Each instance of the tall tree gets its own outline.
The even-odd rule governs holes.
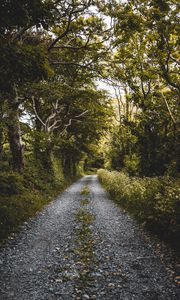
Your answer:
[[[12,154],[13,164],[13,168],[19,171],[23,171],[23,147],[21,142],[21,138],[19,118],[19,107],[22,102],[21,96],[19,93],[20,88],[27,82],[32,82],[44,79],[53,74],[49,64],[49,53],[55,49],[57,59],[57,49],[74,49],[79,50],[87,46],[92,33],[92,26],[89,26],[90,31],[87,24],[84,28],[85,21],[81,21],[80,17],[83,13],[87,15],[87,10],[91,4],[91,1],[84,1],[83,3],[78,1],[40,1],[22,1],[20,4],[19,1],[1,1],[1,11],[2,17],[0,25],[1,38],[0,45],[0,51],[3,53],[1,62],[0,71],[1,76],[0,87],[4,99],[7,103],[7,116],[6,121],[9,133],[9,141]],[[58,54],[58,64],[65,63],[59,59],[60,51]],[[80,26],[75,23],[79,22]]]

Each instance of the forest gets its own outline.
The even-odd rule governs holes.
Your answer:
[[[0,5],[0,186],[0,236],[2,240],[51,200],[71,182],[83,174],[98,173],[99,179],[115,201],[164,238],[176,240],[179,235],[180,195],[180,180],[179,176],[180,166],[180,113],[179,48],[179,1],[173,0],[101,0],[32,0],[1,0]]]

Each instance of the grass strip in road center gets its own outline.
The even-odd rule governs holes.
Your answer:
[[[89,195],[90,191],[89,187],[88,186],[87,184],[86,186],[84,186],[81,192],[81,195],[84,196]]]
[[[76,211],[75,216],[75,220],[77,227],[75,231],[76,239],[76,247],[74,250],[76,257],[76,262],[79,274],[79,276],[77,280],[75,289],[77,297],[76,299],[82,299],[86,295],[90,294],[90,290],[92,285],[93,278],[91,277],[91,273],[94,268],[96,263],[94,255],[94,240],[92,231],[91,226],[95,219],[95,216],[88,211],[86,207],[90,201],[87,196],[89,193],[89,189],[86,185],[82,190],[81,195],[86,196],[86,198],[81,199],[80,204],[80,208]]]

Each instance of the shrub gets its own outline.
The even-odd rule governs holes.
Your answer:
[[[26,191],[26,193],[22,193],[19,195],[15,195],[0,197],[0,235],[1,239],[9,235],[8,234],[17,229],[17,227],[30,217],[31,217],[36,214],[35,213],[41,209],[43,205],[47,204],[50,199],[51,199],[50,195],[44,195],[43,193],[37,192],[32,194],[31,192]]]
[[[122,203],[121,204],[126,200],[124,195],[125,191],[125,187],[128,185],[130,180],[128,176],[124,173],[120,173],[116,171],[111,172],[101,169],[98,172],[98,176],[101,182],[105,187],[112,197],[116,199],[118,198],[118,202]]]
[[[124,169],[130,174],[128,175],[136,176],[138,175],[139,169],[140,160],[138,156],[135,154],[131,154],[133,155],[125,155],[124,162]]]
[[[10,195],[17,194],[23,191],[24,190],[23,181],[23,176],[18,173],[14,172],[8,172],[10,173],[3,172],[1,173],[0,174],[0,188],[1,194],[6,195]]]
[[[119,204],[137,218],[141,222],[157,233],[161,234],[161,236],[175,242],[179,235],[180,229],[180,224],[179,220],[180,212],[180,179],[176,179],[168,177],[159,177],[147,178],[149,177],[142,178],[130,177],[124,173],[115,171],[111,172],[104,170],[98,170],[98,176],[101,182],[108,192],[115,200]]]
[[[0,175],[0,239],[6,238],[9,234],[17,229],[19,225],[30,217],[36,214],[36,212],[42,209],[42,207],[55,197],[69,183],[67,179],[65,180],[62,170],[61,165],[59,160],[55,159],[53,161],[53,170],[52,174],[46,171],[40,162],[37,159],[36,161],[32,160],[27,164],[23,176],[15,172],[1,172]]]

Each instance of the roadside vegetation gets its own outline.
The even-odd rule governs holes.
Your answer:
[[[176,179],[164,176],[151,178],[149,177],[140,178],[136,177],[130,177],[127,173],[114,171],[110,172],[102,169],[98,171],[98,176],[100,181],[114,200],[123,208],[135,217],[139,221],[145,225],[154,232],[160,235],[160,237],[172,243],[176,246],[178,246],[180,229],[180,224],[179,220],[180,212],[180,179]]]
[[[31,162],[22,175],[17,172],[12,171],[6,172],[0,172],[0,192],[1,190],[0,199],[0,244],[4,239],[8,238],[11,233],[16,231],[21,224],[25,221],[34,216],[37,212],[41,210],[43,206],[47,204],[57,196],[67,185],[71,183],[74,178],[65,178],[62,169],[58,160],[53,160],[53,169],[51,173],[47,173],[47,171],[36,160],[36,165]]]
[[[45,0],[27,1],[1,0],[0,5],[0,188],[0,199],[1,209],[0,216],[1,236],[5,236],[50,200],[57,191],[61,190],[70,179],[86,172],[90,174],[101,168],[116,171],[125,171],[128,175],[116,173],[107,173],[107,180],[113,176],[111,192],[117,198],[118,190],[123,195],[122,204],[136,215],[142,222],[146,222],[151,227],[176,237],[178,226],[177,222],[180,162],[180,114],[179,95],[180,91],[179,78],[179,2],[173,0],[117,1],[67,0],[63,1]],[[114,183],[120,175],[129,188],[129,194],[126,186],[119,180],[119,186]],[[105,86],[105,91],[100,87]]]
[[[107,72],[107,78],[114,92],[114,108],[115,114],[113,126],[111,130],[103,141],[104,170],[98,172],[100,180],[113,198],[124,208],[150,229],[159,234],[162,238],[178,244],[180,229],[180,154],[180,104],[179,100],[180,88],[178,43],[179,37],[178,11],[179,7],[178,1],[146,1],[115,1],[115,7],[110,5],[104,9],[105,13],[110,15],[115,26],[112,44],[114,48],[113,61]]]
[[[97,89],[95,81],[98,76],[98,59],[105,56],[106,50],[103,44],[105,23],[90,10],[91,1],[19,1],[7,1],[0,1],[0,53],[1,57],[0,68],[0,239],[6,238],[10,233],[17,229],[19,225],[31,217],[52,199],[74,179],[83,174],[85,162],[92,153],[96,151],[98,141],[103,133],[109,126],[112,111],[109,97],[105,91]],[[91,43],[91,49],[88,48]]]

